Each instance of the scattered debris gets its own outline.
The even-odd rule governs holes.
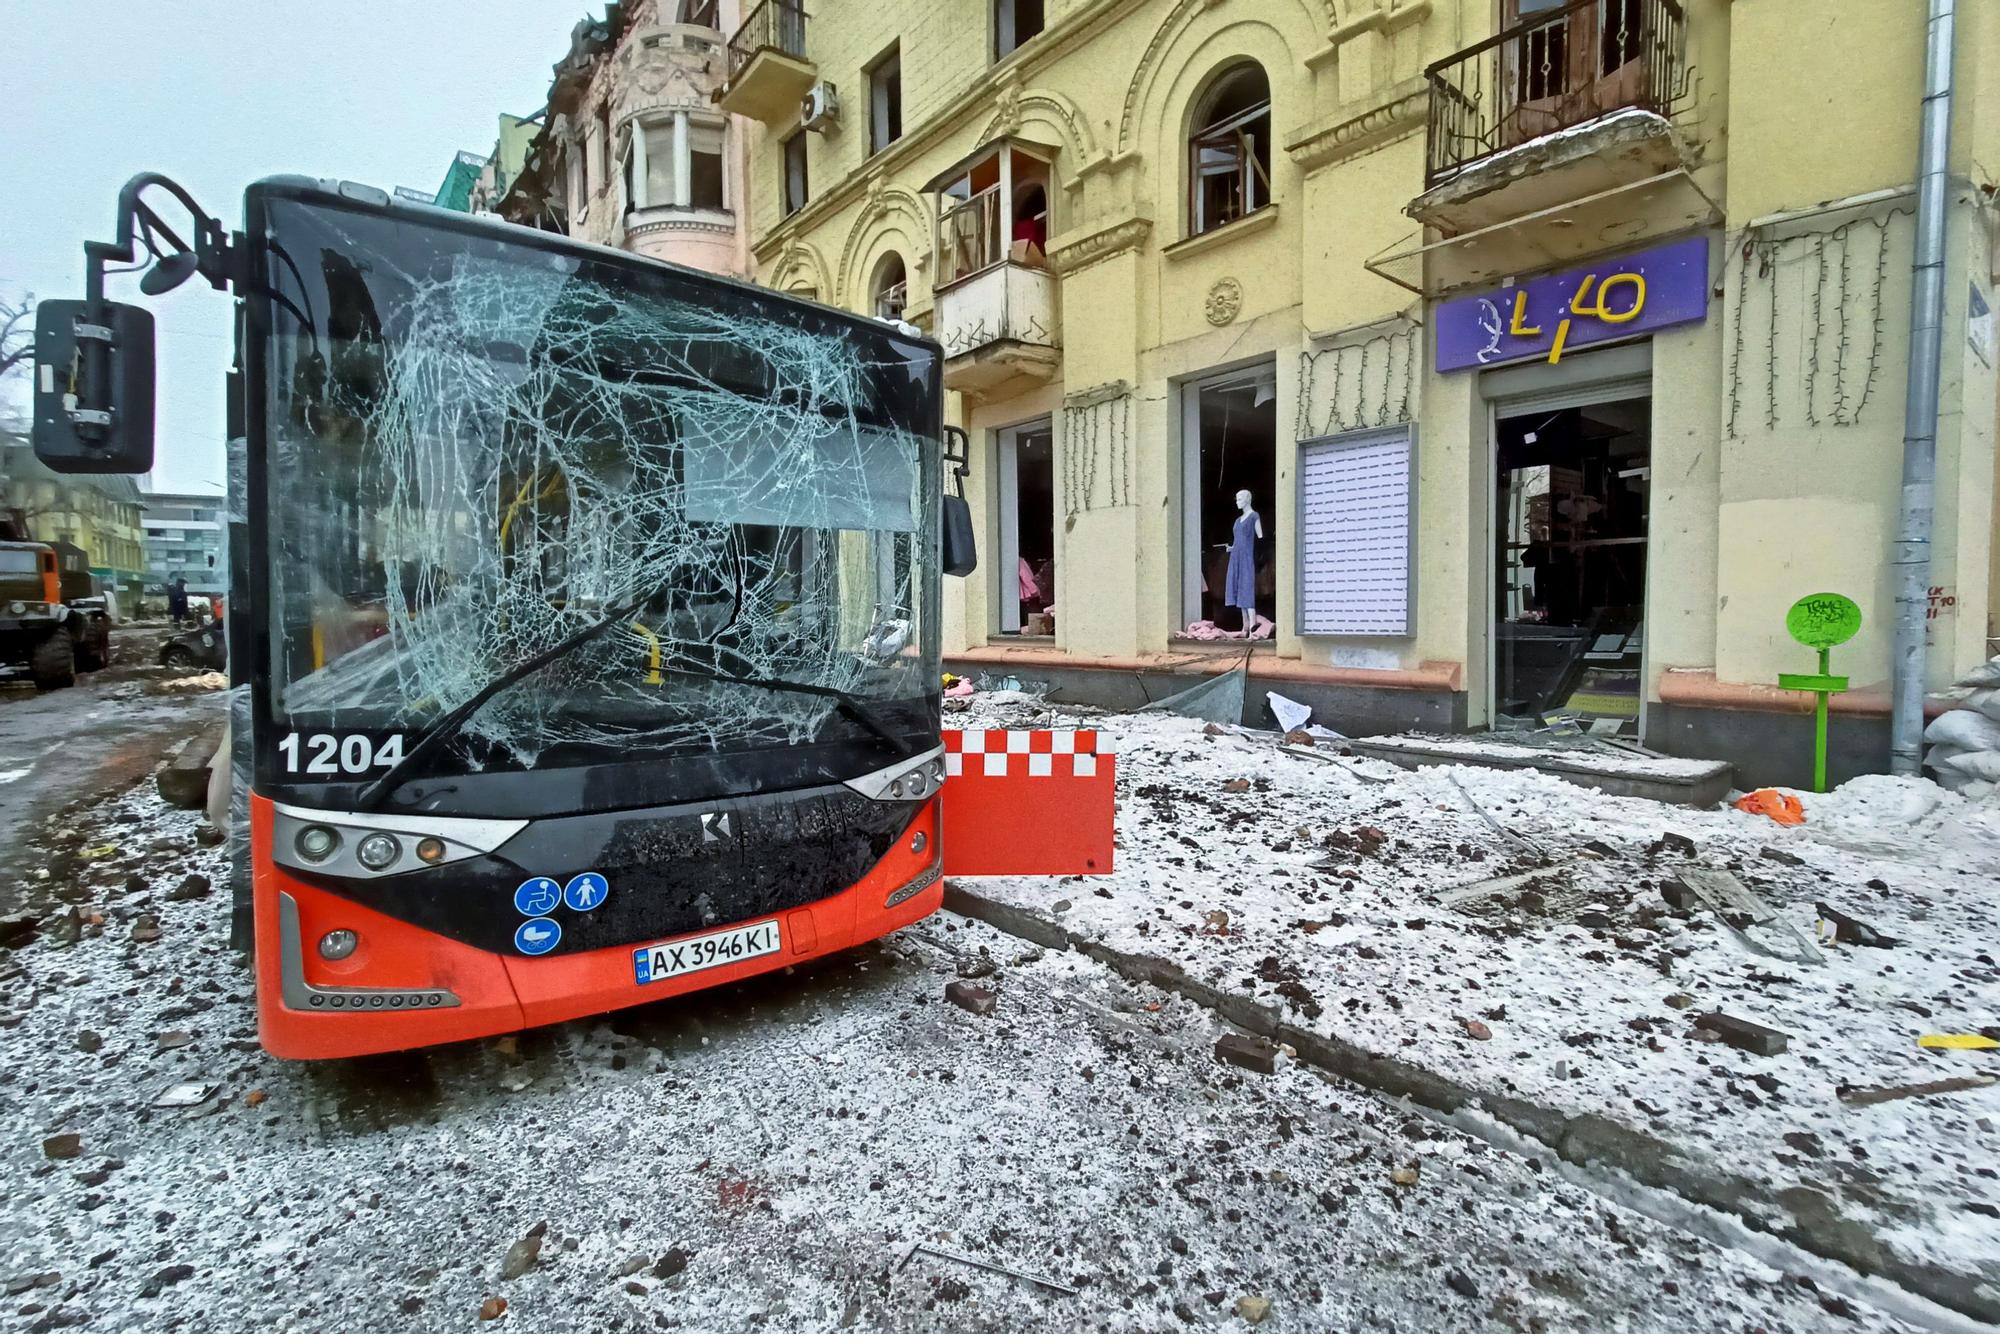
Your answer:
[[[1782,825],[1795,826],[1805,823],[1804,805],[1796,795],[1773,788],[1762,788],[1747,794],[1731,803],[1736,809],[1752,814],[1763,815]]]
[[[54,1160],[74,1159],[79,1155],[81,1144],[80,1134],[76,1132],[64,1132],[45,1138],[42,1142],[42,1147],[45,1157]]]
[[[1476,1300],[1479,1296],[1479,1290],[1475,1282],[1461,1271],[1453,1270],[1447,1276],[1446,1283],[1454,1292],[1468,1300]]]
[[[1224,910],[1213,910],[1206,913],[1200,932],[1205,935],[1224,936],[1229,934],[1230,915]]]
[[[1466,1019],[1462,1021],[1466,1034],[1476,1040],[1486,1041],[1492,1037],[1491,1029],[1485,1023],[1477,1019]]]
[[[134,942],[147,943],[156,941],[162,936],[158,918],[150,914],[140,914],[131,929],[130,937]]]
[[[668,1250],[652,1268],[653,1277],[660,1279],[672,1278],[686,1269],[693,1254],[678,1245]]]
[[[155,1034],[156,1049],[161,1051],[172,1050],[190,1045],[194,1039],[194,1034],[183,1030],[173,1030]]]
[[[258,1106],[265,1102],[268,1096],[264,1090],[256,1089],[248,1093],[245,1098],[246,1105],[253,1108]]]
[[[543,1235],[532,1233],[513,1243],[506,1252],[501,1266],[500,1277],[504,1280],[511,1280],[520,1278],[536,1266],[543,1241]]]
[[[973,985],[964,981],[952,981],[945,986],[945,997],[949,1002],[975,1015],[984,1015],[992,1012],[996,1002],[996,994],[992,989]]]
[[[1259,1324],[1268,1316],[1272,1304],[1267,1298],[1246,1294],[1238,1298],[1233,1308],[1236,1314],[1248,1324],[1253,1325]]]
[[[1419,1164],[1415,1162],[1393,1168],[1390,1175],[1393,1183],[1401,1187],[1413,1187],[1419,1182],[1421,1173]]]
[[[196,1106],[207,1101],[216,1091],[216,1085],[199,1082],[180,1082],[168,1086],[154,1099],[151,1105],[156,1108],[182,1108]]]
[[[508,1304],[506,1298],[497,1296],[486,1299],[478,1309],[479,1319],[483,1321],[491,1321],[496,1319],[506,1311]]]
[[[1440,896],[1440,903],[1451,905],[1477,898],[1487,897],[1514,889],[1555,873],[1561,867],[1545,866],[1521,872],[1470,882],[1444,891]]]
[[[1818,947],[1794,925],[1758,898],[1732,872],[1691,866],[1680,871],[1680,878],[1717,916],[1745,949],[1764,956],[1824,966],[1825,962]],[[1731,914],[1746,915],[1754,927],[1776,926],[1789,938],[1796,950],[1790,956],[1771,949],[1757,941],[1731,919]]]
[[[1217,1039],[1213,1049],[1216,1059],[1258,1073],[1268,1075],[1275,1073],[1277,1047],[1267,1039],[1260,1036],[1232,1033],[1226,1033]]]
[[[1728,1045],[1757,1055],[1772,1056],[1783,1053],[1788,1048],[1789,1036],[1781,1031],[1718,1012],[1700,1015],[1695,1022],[1695,1028],[1713,1033]]]
[[[1922,1048],[1948,1050],[1987,1050],[2000,1049],[2000,1040],[1978,1034],[1926,1034],[1919,1037],[1918,1044]]]
[[[1075,1296],[1079,1290],[1050,1279],[973,1257],[942,1249],[919,1240],[913,1244],[896,1266],[896,1272],[901,1272],[918,1253],[967,1265],[1031,1283],[1068,1296]]]
[[[1936,1081],[1859,1089],[1844,1085],[1839,1086],[1836,1091],[1840,1100],[1851,1105],[1862,1106],[1907,1098],[1976,1090],[1990,1087],[2000,1082],[2000,1076],[1986,1075],[1953,1078]]]
[[[1902,942],[1897,938],[1884,935],[1865,923],[1845,915],[1824,902],[1817,902],[1815,906],[1820,918],[1818,926],[1827,928],[1826,935],[1835,942],[1866,947],[1893,948]]]

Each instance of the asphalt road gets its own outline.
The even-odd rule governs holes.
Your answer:
[[[165,629],[142,626],[116,628],[112,638],[112,661],[105,670],[81,676],[75,688],[39,693],[23,674],[0,676],[0,867],[22,872],[23,841],[41,822],[72,801],[116,789],[143,777],[181,740],[222,720],[225,700],[220,690],[162,692],[161,683],[185,675],[152,663]],[[19,908],[21,875],[0,875],[0,915]]]

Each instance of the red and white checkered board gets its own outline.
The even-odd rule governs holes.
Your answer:
[[[1115,809],[1115,756],[1099,752],[1097,731],[967,729],[943,731],[946,773],[941,802],[944,874],[948,875],[1074,875],[1111,873]]]

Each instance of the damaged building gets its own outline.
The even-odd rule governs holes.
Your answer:
[[[1775,683],[1815,663],[1785,632],[1786,608],[1807,593],[1841,592],[1862,607],[1862,629],[1835,660],[1854,688],[1835,698],[1833,777],[1886,767],[1925,28],[1922,6],[1708,0],[1220,0],[952,0],[904,9],[891,26],[874,6],[766,0],[729,31],[714,105],[747,126],[743,204],[755,277],[776,288],[921,325],[944,345],[954,417],[970,431],[982,570],[947,594],[947,658],[958,669],[1054,683],[1067,699],[1134,706],[1246,659],[1253,722],[1274,687],[1346,733],[1572,727],[1735,764],[1743,781],[1798,781],[1810,772],[1809,698]],[[1926,685],[1937,690],[1989,654],[1994,611],[1994,199],[1980,164],[2000,160],[2000,10],[1977,5],[1958,15],[1949,156]],[[619,158],[586,153],[585,184]]]

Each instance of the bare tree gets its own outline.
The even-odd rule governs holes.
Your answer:
[[[24,293],[19,302],[0,301],[0,382],[4,380],[18,368],[26,368],[32,360],[34,344],[33,335],[35,299],[32,293]]]

